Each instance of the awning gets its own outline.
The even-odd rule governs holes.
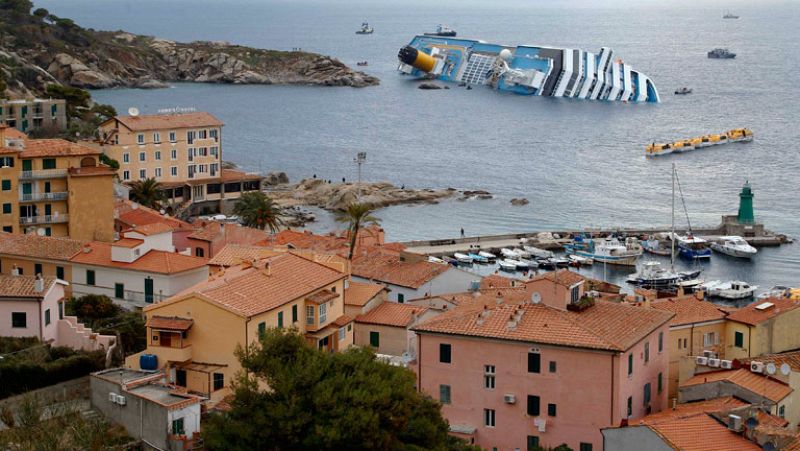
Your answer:
[[[208,363],[194,362],[189,363],[175,366],[183,370],[205,373],[212,373],[220,369],[227,367],[227,365],[219,364]]]
[[[174,331],[187,331],[193,324],[193,319],[174,317],[154,316],[149,319],[146,325],[148,327],[154,329]]]

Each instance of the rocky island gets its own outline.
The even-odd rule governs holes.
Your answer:
[[[0,3],[0,86],[10,98],[44,93],[48,84],[59,84],[86,89],[120,87],[158,88],[177,81],[213,83],[256,84],[283,84],[364,87],[379,84],[378,78],[353,70],[334,58],[304,51],[284,51],[257,49],[220,42],[203,41],[184,43],[123,32],[98,31],[80,27],[71,20],[54,16],[42,7],[31,12],[32,4],[27,0],[10,0]]]

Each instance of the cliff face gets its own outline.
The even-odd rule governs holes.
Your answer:
[[[40,9],[31,14],[0,5],[0,77],[4,77],[10,96],[42,93],[46,85],[54,82],[81,88],[138,87],[151,88],[164,87],[169,81],[251,84],[288,84],[363,87],[379,84],[378,78],[351,69],[334,58],[307,52],[288,52],[250,48],[221,42],[203,42],[181,43],[123,32],[102,32],[81,28],[70,20],[58,18]],[[15,2],[6,0],[6,4]]]

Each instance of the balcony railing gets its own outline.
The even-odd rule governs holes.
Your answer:
[[[182,347],[152,346],[148,347],[148,351],[157,355],[159,361],[184,362],[192,359],[192,345],[186,345]]]
[[[19,198],[20,202],[26,202],[49,201],[55,201],[66,200],[68,196],[68,192],[49,192],[45,193],[21,193]]]
[[[20,224],[24,225],[45,224],[49,224],[64,223],[69,222],[69,214],[58,214],[56,215],[51,215],[20,217]]]
[[[124,299],[127,301],[139,304],[157,303],[165,300],[168,296],[157,294],[146,295],[144,292],[125,290],[124,293]]]
[[[39,170],[21,171],[19,179],[48,179],[55,178],[66,177],[68,173],[68,169],[46,169],[44,170]]]

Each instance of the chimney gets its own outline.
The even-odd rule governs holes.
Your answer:
[[[264,268],[263,266],[262,272],[264,275],[269,276],[271,275],[271,270],[270,266],[269,261],[265,261],[264,264]]]
[[[38,293],[42,293],[44,290],[44,281],[41,275],[42,274],[37,274],[34,286],[34,290]]]
[[[510,314],[509,317],[507,324],[507,328],[512,331],[516,329],[517,324],[517,320],[514,314]]]
[[[15,264],[14,263],[11,273],[12,276],[19,276],[19,269],[17,265]]]
[[[676,410],[677,402],[677,398],[673,398],[672,403],[672,409],[675,410]]]
[[[496,298],[496,304],[500,305],[501,304],[503,303],[503,299],[502,294],[501,292],[498,292]]]

